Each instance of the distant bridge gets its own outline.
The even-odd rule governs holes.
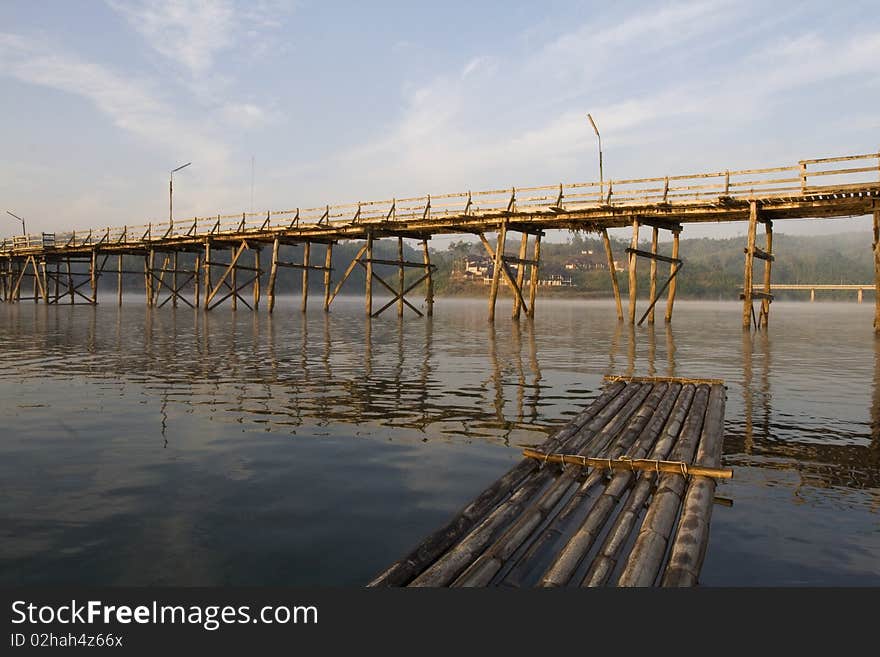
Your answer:
[[[636,323],[636,263],[639,257],[650,260],[650,303],[639,321],[653,322],[655,305],[666,292],[666,320],[670,322],[675,296],[675,277],[685,262],[679,257],[679,238],[683,223],[749,221],[743,291],[743,325],[766,326],[769,315],[773,220],[792,218],[825,218],[874,214],[875,269],[880,282],[880,153],[806,160],[780,167],[464,192],[235,215],[171,220],[164,222],[5,238],[0,244],[0,294],[7,303],[21,300],[23,279],[33,279],[33,300],[48,303],[74,302],[97,303],[98,282],[103,274],[117,273],[117,299],[122,300],[122,273],[124,254],[144,256],[145,299],[148,305],[183,304],[210,310],[227,301],[257,309],[261,296],[261,275],[268,272],[267,307],[273,311],[278,266],[302,270],[302,310],[308,306],[308,275],[313,271],[324,276],[323,308],[326,312],[353,270],[360,265],[366,272],[365,301],[367,315],[375,316],[395,305],[400,316],[406,308],[423,315],[406,297],[424,284],[427,314],[433,313],[433,285],[428,240],[437,234],[472,234],[478,236],[495,265],[489,293],[489,320],[494,320],[497,295],[502,277],[514,294],[513,317],[534,316],[542,235],[549,229],[576,229],[602,234],[619,318],[625,318],[607,229],[632,226],[634,235],[628,252],[629,322]],[[337,282],[332,280],[332,245],[344,240],[364,242]],[[383,260],[372,257],[375,239],[397,238],[397,259]],[[303,244],[303,262],[279,261],[279,245]],[[421,240],[423,257],[419,263],[404,260],[404,239]],[[658,230],[673,232],[672,257],[657,254]],[[374,312],[373,281],[390,291],[392,300]],[[765,261],[763,288],[755,292],[752,285],[754,257]],[[638,249],[639,230],[644,224],[652,229],[651,251]],[[518,255],[506,254],[507,235],[514,230],[522,235]],[[397,268],[397,281],[388,282],[373,270],[374,263]],[[323,265],[310,262],[310,245],[325,245]],[[195,253],[195,267],[180,268],[178,253]],[[758,222],[765,224],[767,238],[763,249],[755,245]],[[669,277],[658,288],[657,263],[670,265]],[[110,256],[118,256],[115,273],[107,267]],[[419,278],[407,280],[406,268],[418,270]],[[268,266],[260,256],[264,249],[272,249]],[[760,315],[756,318],[752,300],[761,301]],[[486,234],[498,232],[494,248]],[[880,301],[874,325],[880,329]],[[245,264],[245,253],[253,255],[252,264]],[[217,257],[221,251],[230,254],[224,261]],[[243,294],[251,287],[250,302]]]
[[[815,302],[815,293],[817,290],[822,291],[857,291],[857,302],[862,304],[864,291],[875,291],[877,286],[874,284],[773,284],[771,290],[793,290],[810,291],[810,300]]]

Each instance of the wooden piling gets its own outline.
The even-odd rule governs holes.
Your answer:
[[[874,326],[875,332],[880,333],[880,207],[875,207],[873,218],[873,225],[874,239],[873,243],[875,278],[875,311]]]
[[[150,249],[145,257],[145,289],[147,304],[148,308],[153,305],[153,276],[154,254],[154,250]],[[69,266],[69,260],[68,262],[68,268]]]
[[[172,292],[172,307],[176,308],[178,299],[178,251],[173,251],[172,264],[173,269],[172,274],[172,280],[171,284]]]
[[[619,321],[623,321],[623,316],[622,305],[617,274],[612,251],[612,248],[608,234],[607,229],[603,228],[601,232],[608,262],[608,267],[611,279],[613,293],[616,305],[617,316]]]
[[[204,307],[205,311],[209,310],[209,297],[212,288],[211,265],[211,240],[206,238],[205,242],[204,261],[204,286],[205,290],[204,299]]]
[[[428,242],[427,238],[422,240],[423,260],[425,266],[426,288],[425,292],[426,314],[429,317],[433,315],[434,295],[432,270]]]
[[[765,234],[766,238],[765,251],[768,257],[764,258],[763,285],[763,295],[761,301],[760,319],[759,326],[763,328],[768,327],[769,321],[769,312],[771,300],[771,281],[772,253],[772,240],[773,236],[772,223],[768,218],[765,222]]]
[[[670,323],[672,319],[673,310],[676,292],[677,277],[671,276],[675,271],[676,263],[670,263],[670,275],[671,279],[669,283],[668,295],[665,316],[665,322]],[[676,229],[673,233],[673,241],[671,258],[675,259],[679,259],[679,251],[680,231]]]
[[[535,236],[533,251],[533,263],[530,268],[529,303],[528,314],[530,318],[534,318],[537,292],[539,279],[540,259],[540,246],[543,233],[538,231]]]
[[[523,233],[521,237],[521,243],[519,253],[519,260],[517,264],[516,282],[519,289],[522,290],[525,274],[525,266],[524,262],[527,256],[528,242],[528,233]],[[513,309],[512,318],[519,320],[522,311],[519,295],[514,294]],[[528,315],[528,307],[526,311]]]
[[[404,256],[403,238],[399,237],[397,239],[398,253],[398,289],[399,297],[397,305],[398,317],[402,317],[404,313],[404,297],[405,283]]]
[[[123,289],[123,255],[119,254],[117,257],[117,305],[122,307]]]
[[[366,262],[365,295],[365,310],[368,317],[372,317],[372,273],[373,245],[373,235],[372,231],[368,231],[367,236]]]
[[[231,288],[231,306],[233,311],[237,311],[238,300],[239,296],[237,282],[237,259],[238,253],[233,253],[231,267],[229,275]],[[242,220],[244,223],[244,218]]]
[[[260,265],[260,249],[258,246],[254,251],[254,270],[255,268],[253,286],[253,306],[254,312],[258,310],[261,297],[260,277],[262,272]]]
[[[333,242],[327,242],[326,247],[324,269],[324,277],[323,281],[324,285],[324,291],[323,308],[324,312],[329,312],[332,276],[332,256]]]
[[[41,292],[43,302],[48,305],[49,301],[48,284],[47,264],[45,258],[40,261],[40,273],[42,277]]]
[[[633,234],[631,244],[632,251],[629,255],[628,263],[629,285],[629,320],[630,324],[635,324],[637,291],[637,280],[636,276],[637,266],[637,257],[634,251],[638,250],[639,230],[640,226],[638,218],[633,218]]]
[[[55,265],[54,288],[54,303],[57,305],[60,299],[60,260],[56,260]]]
[[[96,305],[97,301],[98,283],[97,260],[97,250],[92,248],[90,262],[90,275],[91,297],[91,303]]]
[[[758,210],[757,203],[753,200],[750,205],[748,232],[744,271],[743,300],[742,327],[746,330],[750,330],[753,310],[752,305],[753,265],[754,251],[755,247]]]
[[[310,258],[310,241],[305,241],[303,248],[302,288],[302,295],[301,312],[307,312]]]
[[[507,222],[505,219],[500,226],[494,257],[493,275],[491,284],[489,302],[488,321],[493,322],[495,317],[495,309],[501,274],[501,270],[504,265],[503,256],[505,248],[507,227]]]
[[[194,304],[196,309],[200,308],[201,294],[201,273],[202,269],[201,260],[201,255],[197,254],[195,257],[193,277],[194,289]]]
[[[268,313],[272,314],[275,304],[275,289],[278,265],[279,245],[279,239],[275,237],[273,245],[270,268],[270,272],[267,290],[267,305]]]
[[[650,265],[650,275],[649,298],[652,304],[656,294],[657,280],[657,260],[652,257]],[[659,230],[656,226],[652,226],[652,231],[651,254],[657,255]],[[655,318],[655,308],[653,304],[649,310],[647,321],[654,324]]]

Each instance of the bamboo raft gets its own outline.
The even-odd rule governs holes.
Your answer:
[[[572,421],[534,450],[525,450],[526,457],[472,501],[446,525],[426,538],[412,552],[376,577],[368,586],[458,587],[463,586],[551,587],[574,586],[696,586],[707,547],[716,480],[732,476],[731,471],[721,469],[725,392],[723,381],[708,379],[609,377],[603,393]]]

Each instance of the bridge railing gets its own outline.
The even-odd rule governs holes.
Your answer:
[[[57,233],[53,247],[95,247],[112,244],[121,245],[228,234],[273,232],[301,228],[337,227],[393,221],[427,221],[474,215],[557,213],[630,206],[723,203],[732,200],[799,198],[829,194],[880,190],[880,153],[803,160],[789,166],[654,177],[461,192],[254,213],[230,214],[137,225]],[[2,239],[0,254],[52,248],[40,234]]]

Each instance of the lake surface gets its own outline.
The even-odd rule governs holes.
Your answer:
[[[725,378],[728,388],[723,462],[735,469],[735,479],[720,485],[716,494],[734,500],[731,508],[715,505],[702,583],[709,585],[880,585],[880,343],[872,331],[873,303],[774,303],[769,331],[743,335],[737,303],[677,302],[674,325],[636,328],[620,325],[610,302],[539,301],[536,322],[512,323],[505,305],[493,329],[486,321],[485,300],[438,300],[433,320],[387,315],[367,322],[360,299],[339,299],[328,316],[317,305],[303,318],[292,300],[282,300],[272,317],[221,307],[211,313],[106,302],[97,306],[0,305],[0,584],[197,585],[361,585],[420,541],[519,459],[520,446],[538,443],[600,393],[604,374],[666,375]]]

